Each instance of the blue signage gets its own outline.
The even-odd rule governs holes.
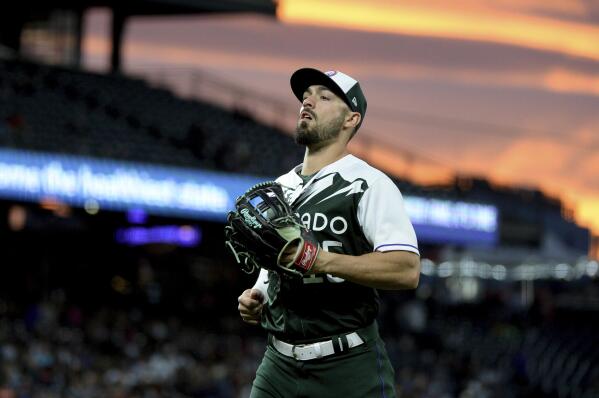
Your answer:
[[[35,152],[0,149],[0,196],[17,200],[36,201],[47,198],[59,200],[72,205],[82,207],[90,201],[97,203],[100,209],[121,210],[139,208],[154,214],[186,217],[219,221],[225,220],[226,214],[233,207],[235,199],[252,185],[266,179],[253,176],[245,176],[208,171],[151,165],[139,163],[100,159]]]
[[[71,205],[83,207],[91,202],[100,209],[145,212],[153,214],[219,221],[225,221],[227,212],[233,208],[235,199],[251,186],[269,178],[211,171],[161,166],[130,162],[27,151],[0,149],[0,197],[26,201],[39,201],[45,199],[59,200]],[[420,242],[493,245],[497,241],[498,221],[497,207],[488,205],[411,196],[404,196],[406,210],[415,228]],[[130,230],[127,236],[139,237],[148,233]],[[149,231],[160,234],[165,231]]]
[[[404,200],[407,212],[414,226],[419,242],[466,244],[493,245],[498,241],[498,212],[496,206],[481,204],[420,197],[405,196]]]

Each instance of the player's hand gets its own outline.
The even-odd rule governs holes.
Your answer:
[[[247,323],[254,325],[256,325],[260,323],[264,297],[262,291],[255,289],[247,289],[238,297],[238,309],[240,313],[241,318]]]
[[[299,242],[289,245],[283,250],[281,254],[280,261],[283,264],[292,264],[297,258],[297,254],[298,250]],[[319,258],[322,257],[325,251],[318,249],[317,251],[316,258],[313,264],[310,269],[304,272],[307,274],[316,273],[321,271],[318,266]]]
[[[281,263],[285,264],[293,262],[295,258],[298,247],[298,243],[290,245],[282,252],[281,257]]]

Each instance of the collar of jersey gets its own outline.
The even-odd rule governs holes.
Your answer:
[[[327,165],[314,174],[312,178],[305,184],[304,189],[310,185],[320,177],[329,173],[335,171],[342,169],[345,164],[350,162],[355,159],[354,155],[348,154],[334,162]],[[293,185],[296,187],[304,182],[299,175],[303,164],[300,164],[293,168],[291,172],[293,179]]]
[[[280,178],[279,182],[286,186],[294,191],[289,198],[290,203],[294,203],[308,191],[315,181],[317,181],[321,178],[332,173],[342,170],[346,164],[349,164],[357,159],[353,155],[349,154],[324,167],[320,170],[304,185],[302,178],[298,175],[301,170],[302,164],[295,167],[288,173]]]

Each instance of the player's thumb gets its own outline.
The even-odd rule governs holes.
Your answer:
[[[251,289],[250,295],[250,299],[251,298],[260,302],[261,304],[262,302],[264,297],[263,292],[257,289]]]

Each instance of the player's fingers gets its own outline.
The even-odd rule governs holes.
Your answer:
[[[239,303],[238,308],[245,307],[243,308],[251,309],[255,309],[261,306],[262,304],[261,302],[254,300],[246,298],[244,299],[239,300]]]
[[[281,257],[279,262],[281,265],[285,265],[285,266],[293,262],[295,259],[296,254],[298,245],[294,243],[295,244],[289,244],[284,250],[281,254]]]
[[[242,318],[243,321],[249,324],[254,325],[258,325],[260,321],[254,318]]]
[[[238,309],[241,315],[255,316],[260,314],[263,306],[260,304],[256,306],[249,307],[243,306],[241,303],[238,307]]]
[[[261,313],[252,313],[240,312],[240,315],[243,320],[247,322],[250,321],[254,322],[259,322],[261,319]]]

